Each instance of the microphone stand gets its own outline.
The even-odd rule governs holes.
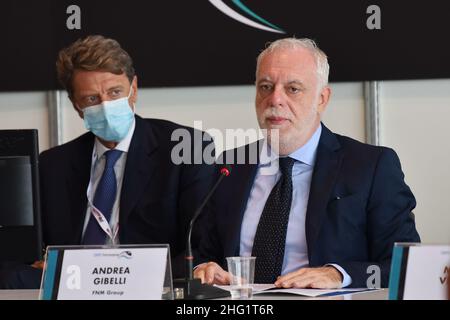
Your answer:
[[[191,242],[191,236],[193,227],[195,222],[201,213],[204,207],[223,179],[230,174],[231,170],[230,166],[223,166],[220,171],[220,176],[213,187],[205,198],[194,214],[193,218],[191,219],[188,231],[186,245],[185,263],[186,273],[186,279],[174,280],[174,288],[183,288],[184,292],[183,299],[197,300],[229,297],[230,293],[226,290],[221,289],[212,285],[202,284],[200,279],[194,279],[193,274],[193,256]]]

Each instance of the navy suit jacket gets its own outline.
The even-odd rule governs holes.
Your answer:
[[[171,140],[172,132],[177,129],[184,128],[194,137],[194,129],[181,126],[165,120],[145,119],[136,116],[136,125],[128,153],[120,198],[119,231],[120,244],[154,244],[169,243],[171,252],[173,272],[175,277],[184,275],[184,266],[183,253],[186,241],[186,233],[191,217],[211,187],[214,177],[214,166],[205,164],[187,164],[175,165],[171,159],[172,148],[180,142]],[[40,169],[43,239],[46,245],[75,245],[81,243],[82,231],[86,215],[87,201],[86,191],[89,183],[93,148],[95,136],[89,132],[74,140],[43,152],[40,156]],[[193,244],[199,242],[194,231]]]
[[[399,160],[396,154],[392,149],[364,144],[347,137],[334,134],[323,125],[317,152],[317,156],[311,183],[305,223],[309,263],[310,267],[318,267],[328,263],[338,263],[352,278],[352,287],[366,287],[367,279],[374,271],[367,268],[371,265],[378,265],[381,270],[381,286],[387,287],[394,242],[419,242],[420,238],[416,230],[412,211],[417,203],[410,189],[405,183]],[[257,164],[238,164],[233,166],[232,174],[223,180],[210,203],[209,209],[202,222],[204,233],[199,250],[196,263],[214,260],[226,269],[225,257],[239,255],[239,249],[241,226],[248,199],[257,171]],[[223,154],[222,158],[226,164],[232,152],[236,158],[238,150],[234,149]],[[243,147],[248,151],[249,145]]]

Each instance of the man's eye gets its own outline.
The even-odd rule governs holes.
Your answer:
[[[90,96],[86,98],[86,102],[90,104],[95,103],[97,101],[97,97],[95,96]]]
[[[114,90],[111,92],[111,96],[116,97],[120,96],[121,94],[121,90]]]
[[[267,84],[261,84],[260,86],[260,90],[263,91],[269,91],[271,88],[271,86]]]
[[[300,89],[296,87],[289,87],[288,90],[290,93],[296,93],[300,92]]]

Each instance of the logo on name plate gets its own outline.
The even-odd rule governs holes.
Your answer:
[[[130,251],[121,251],[123,252],[119,253],[118,258],[131,259],[132,257],[132,252]]]
[[[105,253],[97,252],[92,255],[95,257],[116,257],[119,259],[132,259],[132,253],[130,250],[126,250],[119,253]]]

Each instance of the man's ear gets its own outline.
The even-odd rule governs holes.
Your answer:
[[[331,88],[328,86],[326,86],[320,91],[319,95],[319,99],[317,109],[319,114],[321,114],[325,111],[329,101],[331,94]]]

